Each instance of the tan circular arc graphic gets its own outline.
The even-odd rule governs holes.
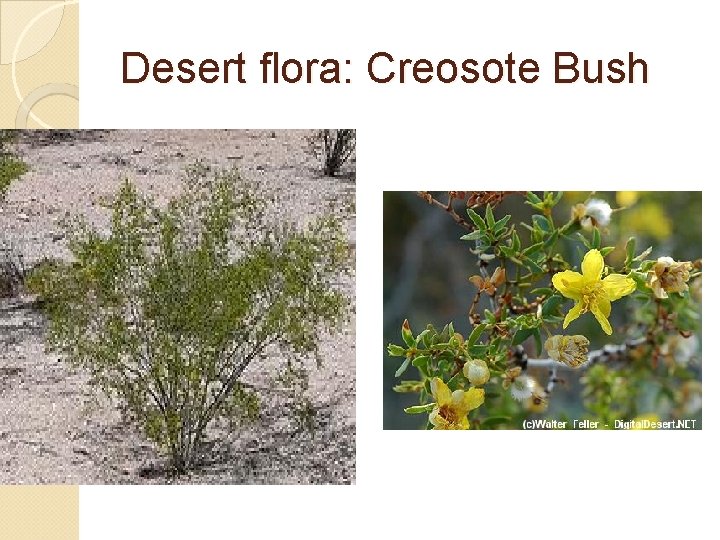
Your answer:
[[[24,100],[17,81],[16,67],[17,63],[37,53],[52,40],[61,20],[65,6],[78,4],[78,0],[68,0],[54,3],[35,15],[24,27],[17,37],[10,62],[13,87],[16,95],[21,104],[17,116],[16,127],[27,127],[28,118],[31,118],[43,128],[52,128],[40,119],[31,111],[32,106],[44,98],[53,95],[66,95],[78,99],[78,89],[75,85],[63,84],[49,84],[33,90]],[[30,29],[47,16],[54,13],[62,7],[57,24],[50,33],[49,39],[44,40],[35,36],[32,41],[26,41],[25,39]],[[48,36],[48,28],[52,28],[52,24],[44,23],[42,35]]]
[[[35,89],[25,98],[19,107],[15,123],[15,127],[19,129],[23,129],[28,127],[28,121],[31,116],[38,122],[40,122],[31,111],[36,104],[47,97],[59,95],[69,96],[79,101],[79,90],[77,86],[64,83],[51,83]]]
[[[9,65],[12,61],[12,55],[20,34],[29,21],[40,12],[47,8],[58,4],[58,0],[32,1],[19,1],[5,0],[0,8],[2,20],[2,31],[0,35],[0,64]],[[21,62],[33,56],[42,50],[53,39],[61,24],[64,10],[53,9],[34,24],[34,31],[24,39],[18,51],[16,61]]]

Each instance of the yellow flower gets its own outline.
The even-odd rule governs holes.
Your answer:
[[[549,338],[545,343],[545,348],[549,356],[554,360],[565,364],[571,367],[578,367],[587,361],[589,341],[585,336],[579,335],[568,336],[554,335]]]
[[[630,294],[635,290],[636,285],[633,279],[625,275],[617,274],[611,274],[601,279],[604,266],[603,257],[597,249],[591,249],[584,257],[582,264],[582,274],[568,270],[555,274],[552,279],[554,287],[566,297],[575,301],[575,306],[567,313],[562,328],[566,328],[570,323],[581,315],[589,311],[593,314],[607,335],[612,334],[612,328],[608,320],[611,310],[611,302]]]
[[[437,430],[463,430],[469,428],[468,413],[484,403],[484,389],[472,388],[467,391],[459,389],[451,393],[449,388],[440,378],[436,377],[431,380],[431,392],[436,401],[435,408],[430,412],[429,420]]]
[[[649,284],[653,291],[656,298],[668,298],[668,293],[678,292],[682,296],[688,289],[687,281],[688,282],[693,265],[689,262],[677,262],[670,257],[660,257],[649,274]]]
[[[477,359],[474,359],[466,362],[463,367],[463,373],[473,386],[482,386],[490,379],[490,372],[485,361]]]

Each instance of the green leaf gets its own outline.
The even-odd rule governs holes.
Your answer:
[[[482,230],[477,230],[470,233],[464,235],[459,238],[462,240],[467,240],[471,241],[480,240],[486,238],[486,232]]]
[[[548,238],[544,240],[543,245],[544,249],[549,249],[554,245],[557,240],[559,235],[559,230],[555,229]]]
[[[422,392],[423,385],[423,381],[413,380],[404,380],[392,388],[394,392],[401,393],[415,393]]]
[[[473,347],[481,335],[486,329],[485,325],[479,324],[474,327],[469,336],[467,342],[467,348]]]
[[[537,296],[548,296],[553,294],[554,293],[554,289],[546,287],[541,287],[543,288],[537,288],[530,291],[530,294],[533,294]]]
[[[515,251],[509,246],[504,246],[500,245],[502,246],[498,246],[500,251],[504,257],[509,258],[513,258],[515,254]]]
[[[541,230],[546,233],[550,233],[553,229],[552,225],[546,217],[538,214],[532,216],[533,223]]]
[[[526,328],[517,330],[512,340],[511,345],[516,346],[522,344],[527,339],[534,334],[535,328]]]
[[[594,249],[600,249],[601,243],[601,237],[599,229],[596,227],[593,228],[591,247]]]
[[[635,237],[630,237],[627,242],[625,247],[626,253],[626,266],[635,258],[636,241]]]
[[[649,256],[652,251],[653,247],[651,247],[653,246],[649,247],[639,255],[634,258],[633,261],[640,261],[644,260],[647,256]]]
[[[404,348],[394,344],[389,344],[387,348],[389,356],[396,357],[405,355],[406,351]]]
[[[455,331],[453,322],[449,322],[446,326],[443,331],[443,335],[444,334],[447,329],[447,342],[455,333]]]
[[[402,337],[407,346],[411,348],[416,346],[416,341],[412,333],[409,323],[407,319],[403,323],[401,333],[402,333]]]
[[[425,377],[430,377],[429,369],[428,365],[431,358],[426,355],[421,355],[415,357],[412,361],[412,365],[418,369]]]
[[[427,350],[433,345],[433,339],[437,336],[437,332],[432,325],[428,325],[426,329],[420,335],[422,339],[422,343]]]
[[[447,385],[450,390],[453,391],[461,388],[465,380],[463,372],[459,371],[458,373],[454,375],[451,379],[448,380]]]
[[[543,319],[557,314],[557,311],[561,305],[565,302],[565,298],[558,295],[554,295],[549,298],[543,302],[542,307],[542,313]]]
[[[497,221],[493,229],[493,232],[497,235],[507,224],[511,218],[511,215],[507,215]]]
[[[646,289],[647,285],[646,276],[635,271],[633,271],[628,274],[636,283],[638,289]]]
[[[578,220],[574,220],[564,225],[560,228],[560,234],[563,236],[568,237],[582,228]]]
[[[522,259],[522,264],[529,269],[535,274],[545,273],[544,272],[544,270],[536,263],[531,259],[527,257],[526,257]]]
[[[407,414],[421,414],[430,412],[435,407],[435,403],[429,403],[431,404],[411,406],[404,409]]]
[[[542,202],[542,201],[534,192],[530,191],[529,190],[526,194],[527,200],[532,203],[537,204]]]
[[[514,253],[516,253],[520,250],[521,246],[521,243],[518,235],[516,231],[513,231],[512,236],[512,246],[511,246]]]
[[[539,243],[534,244],[523,250],[522,253],[527,256],[532,254],[538,251],[543,248],[544,244],[543,242],[539,242]]]
[[[410,357],[407,357],[401,365],[396,371],[395,373],[395,377],[398,377],[404,373],[408,367],[410,363],[411,359]]]
[[[604,257],[606,256],[613,251],[614,251],[615,247],[616,246],[609,246],[602,248],[599,250],[602,256]]]
[[[481,216],[475,212],[472,208],[468,208],[467,213],[470,218],[480,231],[486,231],[487,227]]]
[[[495,221],[491,205],[489,203],[487,206],[486,204],[485,220],[487,224],[488,228],[493,228],[495,224]]]
[[[535,343],[536,347],[536,351],[539,355],[543,349],[542,340],[539,327],[537,327],[536,329],[535,327],[533,334],[532,333]]]
[[[421,345],[425,347],[426,348],[428,348],[427,344],[428,342],[428,336],[431,334],[432,330],[426,328],[426,329],[421,332],[417,337],[416,341],[418,346]]]

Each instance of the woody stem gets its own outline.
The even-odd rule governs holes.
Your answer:
[[[630,351],[648,342],[645,337],[619,344],[611,344],[606,345],[601,349],[588,352],[588,360],[579,367],[574,368],[550,358],[531,358],[527,359],[527,366],[534,368],[552,368],[574,370],[578,370],[585,369],[595,364],[602,363],[615,360],[615,361],[626,360]]]

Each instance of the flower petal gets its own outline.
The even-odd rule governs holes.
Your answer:
[[[591,283],[599,281],[604,267],[604,261],[600,252],[596,249],[592,249],[586,253],[582,262],[582,272],[586,282],[590,282]]]
[[[606,334],[611,335],[612,333],[612,328],[608,320],[609,315],[611,310],[610,301],[604,298],[599,298],[597,302],[591,306],[591,311],[599,323]]]
[[[603,288],[609,300],[614,301],[624,296],[631,294],[636,289],[636,284],[634,280],[627,276],[619,274],[610,274],[602,280]]]
[[[563,323],[563,328],[567,328],[568,325],[582,314],[583,310],[583,303],[580,301],[578,301],[571,310],[567,313]]]
[[[464,394],[461,406],[460,407],[465,415],[468,412],[478,407],[484,403],[485,395],[484,389],[476,388],[472,388],[467,391]]]
[[[581,297],[584,280],[582,275],[573,271],[566,270],[553,275],[552,280],[553,286],[565,296],[574,300],[578,301]]]
[[[436,430],[450,430],[454,429],[452,424],[444,419],[439,415],[437,415],[438,422],[434,422],[431,420],[432,425],[435,426],[431,429]]]
[[[428,419],[431,424],[436,427],[433,429],[444,429],[444,426],[447,425],[447,421],[443,417],[439,415],[439,409],[437,406],[430,412]]]
[[[440,378],[436,377],[432,379],[430,384],[433,397],[435,397],[438,407],[449,404],[452,400],[452,396],[449,388]]]

